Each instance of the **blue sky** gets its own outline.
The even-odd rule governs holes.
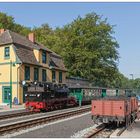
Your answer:
[[[61,27],[66,24],[69,23],[75,19],[78,15],[83,16],[88,13],[93,12],[95,12],[100,15],[103,15],[103,18],[108,18],[108,22],[113,25],[117,25],[114,29],[115,33],[114,36],[118,42],[120,46],[119,50],[120,56],[119,69],[123,74],[129,78],[131,78],[129,74],[133,73],[134,74],[134,78],[136,78],[140,77],[140,59],[139,61],[140,53],[140,3],[97,3],[93,2],[95,3],[0,3],[0,11],[8,14],[14,17],[16,22],[23,25],[30,27],[39,26],[44,23],[48,23],[52,28],[54,28],[58,26]]]

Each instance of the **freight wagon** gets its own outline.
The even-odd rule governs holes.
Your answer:
[[[92,119],[94,123],[100,123],[98,122],[105,123],[115,122],[117,125],[118,126],[123,123],[125,123],[126,126],[133,122],[136,119],[137,115],[138,107],[138,103],[136,97],[135,97],[118,96],[114,97],[107,97],[100,99],[93,99],[92,102]]]

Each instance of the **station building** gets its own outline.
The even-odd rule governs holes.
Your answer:
[[[10,101],[11,96],[10,89],[10,85],[12,85],[12,101],[16,98],[18,99],[18,103],[20,104],[24,103],[25,99],[24,95],[26,91],[26,88],[22,83],[37,81],[45,81],[58,83],[63,84],[65,84],[66,78],[66,73],[67,69],[66,69],[62,59],[59,55],[49,49],[45,46],[37,42],[36,42],[34,33],[31,33],[26,37],[19,34],[11,31],[9,30],[0,29],[0,103],[9,103]]]

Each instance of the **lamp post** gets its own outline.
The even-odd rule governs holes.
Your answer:
[[[132,80],[134,80],[134,75],[132,74],[129,75],[132,76]],[[134,94],[133,84],[132,87],[132,94]]]
[[[15,66],[15,62],[14,64],[11,60],[10,62],[10,108],[12,108],[12,66]]]
[[[132,74],[129,75],[132,76],[132,81],[134,79],[134,75]]]
[[[12,61],[10,61],[10,108],[12,108]]]

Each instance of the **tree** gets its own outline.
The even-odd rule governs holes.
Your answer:
[[[119,46],[117,42],[113,36],[114,30],[114,26],[110,25],[107,21],[107,19],[104,19],[100,16],[95,13],[88,14],[83,17],[78,16],[75,20],[61,28],[57,28],[53,30],[47,23],[43,24],[39,27],[34,27],[32,30],[29,28],[19,24],[17,24],[12,16],[8,16],[4,13],[0,13],[0,21],[2,21],[0,24],[0,28],[8,29],[26,36],[30,32],[35,32],[37,41],[41,43],[45,46],[49,48],[60,55],[61,55],[68,70],[67,76],[71,76],[82,77],[90,80],[95,86],[113,87],[120,86],[118,87],[128,86],[129,80],[122,75],[117,69],[119,56],[118,50],[117,50]]]
[[[14,18],[12,16],[8,16],[4,13],[1,13],[0,11],[0,28],[11,29],[14,27]]]
[[[31,33],[31,29],[29,28],[16,23],[15,22],[14,18],[12,16],[8,16],[7,14],[0,12],[0,28],[8,29],[15,32],[19,33],[23,35],[27,35],[30,31]]]
[[[54,31],[53,38],[57,38],[52,45],[48,45],[48,48],[49,47],[55,51],[63,57],[65,64],[68,69],[68,75],[71,76],[77,76],[89,79],[89,80],[94,81],[95,86],[96,85],[103,86],[110,86],[112,82],[115,78],[117,72],[117,67],[118,57],[119,59],[117,48],[119,47],[117,42],[112,35],[114,33],[113,28],[108,22],[107,24],[107,19],[103,20],[100,16],[94,13],[90,13],[92,14],[87,14],[84,18],[80,17],[80,16],[71,23],[66,25],[62,28],[58,28]]]

